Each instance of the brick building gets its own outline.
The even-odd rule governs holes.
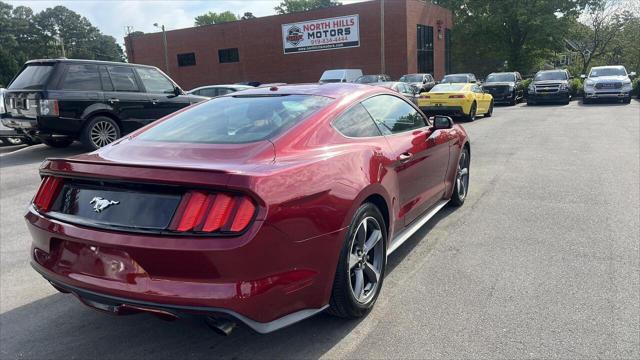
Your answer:
[[[406,73],[429,72],[439,79],[449,70],[451,61],[450,52],[450,30],[452,26],[452,15],[449,10],[420,0],[375,0],[291,14],[269,16],[220,24],[166,31],[168,72],[165,65],[163,36],[161,32],[126,37],[125,42],[129,62],[153,65],[165,71],[186,90],[203,85],[248,81],[296,83],[317,81],[324,70],[339,68],[360,68],[366,74],[386,73],[395,79]]]

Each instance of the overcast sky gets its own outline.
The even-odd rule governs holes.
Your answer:
[[[257,17],[276,14],[274,8],[279,4],[281,0],[212,0],[208,1],[198,0],[168,1],[146,0],[78,0],[56,1],[43,0],[37,1],[23,1],[3,0],[14,6],[23,5],[30,7],[36,12],[61,4],[85,17],[104,34],[114,36],[119,43],[123,45],[123,40],[127,26],[132,26],[134,31],[153,32],[158,31],[153,27],[153,23],[164,24],[168,30],[193,26],[195,16],[208,12],[222,12],[228,10],[240,15],[250,11]],[[365,0],[340,0],[345,4]]]

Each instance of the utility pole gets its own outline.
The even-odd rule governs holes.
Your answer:
[[[380,27],[381,31],[380,36],[381,40],[380,49],[380,53],[381,59],[380,57],[381,67],[381,74],[385,74],[386,73],[385,66],[385,38],[384,36],[385,32],[385,28],[384,24],[385,20],[385,15],[384,10],[385,0],[380,0],[380,22],[381,20]]]
[[[170,76],[170,74],[167,49],[167,41],[165,27],[164,25],[159,26],[158,23],[154,23],[154,26],[157,27],[161,28],[162,32],[163,40],[163,48],[165,64],[165,68],[166,74]]]
[[[61,48],[61,53],[63,58],[66,58],[66,54],[64,46],[64,43],[62,37],[59,35],[58,35]]]

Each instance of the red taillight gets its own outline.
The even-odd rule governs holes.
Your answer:
[[[48,176],[43,179],[36,195],[33,202],[36,207],[41,211],[46,212],[50,210],[53,203],[56,197],[60,190],[62,183],[62,179],[58,177]]]
[[[213,194],[197,191],[193,191],[185,194],[171,223],[170,229],[180,232],[214,232],[218,231],[227,232],[241,232],[248,226],[254,215],[256,209],[254,204],[248,197],[240,196],[233,196],[221,193]]]
[[[464,98],[465,96],[461,94],[456,94],[458,95],[449,95],[449,98]]]
[[[252,218],[255,211],[255,207],[251,201],[247,198],[242,198],[239,202],[235,216],[235,217],[231,226],[231,231],[237,232],[243,230],[249,223]]]

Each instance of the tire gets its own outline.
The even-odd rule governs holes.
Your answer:
[[[512,99],[509,103],[509,105],[513,106],[517,104],[518,102],[517,97],[517,93],[514,91]]]
[[[468,149],[464,147],[461,153],[457,168],[455,181],[453,185],[453,193],[451,197],[451,203],[455,206],[460,206],[464,204],[466,198],[468,193],[469,179],[470,159],[470,155]]]
[[[357,318],[365,316],[373,307],[382,287],[386,265],[386,254],[387,232],[383,218],[378,208],[369,202],[360,206],[354,215],[341,251],[334,280],[328,313],[335,316],[345,318]],[[369,245],[370,249],[362,252],[363,245],[372,241],[375,235],[376,239],[373,246]]]
[[[631,102],[631,96],[626,97],[623,101],[623,103],[628,104],[632,103]]]
[[[85,147],[90,150],[96,150],[120,138],[122,133],[120,127],[116,121],[108,117],[102,116],[96,116],[88,122],[82,132],[80,140]]]
[[[492,116],[494,106],[493,101],[494,100],[491,100],[489,108],[487,112],[488,113],[485,113],[484,117],[488,117],[487,118]]]
[[[74,139],[68,138],[64,137],[66,138],[47,138],[41,139],[42,143],[43,143],[48,146],[54,148],[65,148],[71,145],[74,141]]]
[[[476,117],[477,105],[475,101],[474,101],[470,109],[469,114],[465,116],[465,119],[470,122],[472,122],[474,121]]]

